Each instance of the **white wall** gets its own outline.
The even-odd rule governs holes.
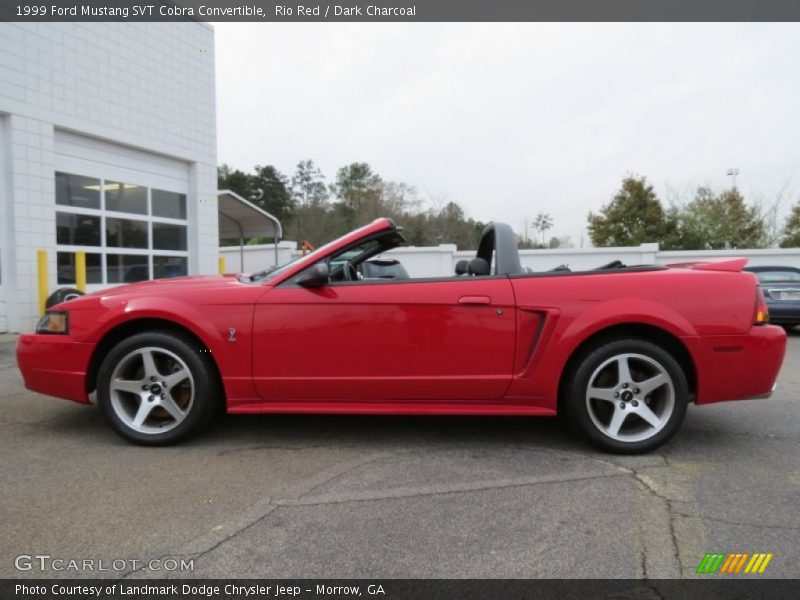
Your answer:
[[[800,249],[735,250],[717,251],[660,251],[657,244],[643,244],[637,247],[529,250],[520,250],[521,263],[537,272],[547,271],[565,263],[573,271],[589,270],[615,260],[620,260],[627,265],[646,264],[665,264],[677,262],[719,260],[727,258],[748,257],[750,265],[782,265],[800,267]],[[404,247],[393,250],[386,254],[401,261],[412,277],[441,277],[453,274],[457,260],[474,258],[475,251],[457,251],[455,245],[441,245],[436,247]],[[273,245],[245,246],[245,271],[253,272],[275,264]],[[220,254],[226,257],[228,271],[239,271],[239,248],[220,248]],[[280,264],[299,255],[294,242],[281,242]]]
[[[4,188],[0,177],[0,214],[7,226],[0,229],[4,260],[3,282],[11,331],[31,330],[37,317],[36,250],[41,247],[49,252],[49,289],[56,289],[54,173],[56,169],[55,132],[66,131],[184,163],[188,174],[189,239],[190,273],[212,273],[217,271],[216,122],[214,64],[214,31],[204,23],[0,23],[0,120],[0,143],[6,148],[0,166],[7,176]]]

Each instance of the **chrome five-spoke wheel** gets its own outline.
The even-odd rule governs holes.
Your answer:
[[[650,340],[635,338],[621,338],[594,343],[577,356],[565,388],[562,408],[566,410],[574,426],[583,433],[595,444],[606,450],[623,453],[638,453],[654,449],[670,439],[676,432],[684,418],[689,398],[689,385],[684,368],[672,352],[679,353],[680,349],[670,344],[670,352],[663,346]]]
[[[166,349],[157,347],[145,347],[134,350],[121,359],[111,376],[110,390],[112,406],[116,414],[123,423],[135,431],[143,433],[161,433],[171,430],[182,423],[191,409],[195,393],[195,387],[192,375],[186,363],[176,354]]]
[[[642,354],[626,353],[609,358],[592,373],[586,393],[586,402],[588,413],[595,426],[612,439],[623,442],[635,442],[647,440],[663,429],[673,412],[675,405],[675,390],[672,380],[664,367],[655,360]]]
[[[142,445],[164,445],[174,443],[206,427],[224,405],[224,394],[215,364],[206,349],[194,339],[183,333],[171,331],[153,331],[134,334],[119,342],[109,351],[100,367],[97,378],[98,403],[110,426],[125,439]]]

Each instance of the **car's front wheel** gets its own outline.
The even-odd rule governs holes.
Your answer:
[[[649,451],[663,444],[675,434],[684,418],[689,398],[688,382],[682,368],[672,355],[659,345],[641,339],[619,339],[597,345],[589,350],[576,365],[566,388],[566,407],[572,423],[595,444],[608,451],[633,454]]]
[[[98,404],[113,430],[127,440],[144,445],[167,445],[185,438],[208,424],[219,400],[219,386],[215,376],[215,370],[190,338],[172,332],[161,331],[136,334],[126,339],[113,348],[103,362],[98,373]]]

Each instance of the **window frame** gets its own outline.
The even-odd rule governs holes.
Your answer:
[[[107,255],[124,255],[147,256],[147,266],[148,280],[155,278],[154,257],[160,256],[182,258],[186,260],[187,274],[189,274],[191,229],[189,216],[188,195],[182,192],[122,179],[118,177],[104,177],[75,171],[55,170],[53,176],[54,188],[56,184],[56,174],[61,173],[100,180],[100,207],[95,209],[58,204],[54,197],[54,205],[56,213],[75,214],[100,217],[100,246],[93,246],[56,244],[55,249],[56,253],[76,253],[80,251],[101,255],[102,283],[87,284],[87,288],[95,290],[103,289],[111,286],[124,285],[125,283],[109,282]],[[130,213],[106,209],[106,192],[105,187],[107,182],[124,184],[129,183],[143,186],[147,191],[147,214]],[[147,244],[145,248],[127,248],[108,245],[106,231],[108,218],[146,222],[147,236]],[[180,219],[155,216],[153,212],[153,189],[186,196],[186,219]],[[187,250],[161,250],[154,248],[154,224],[161,224],[186,227]]]

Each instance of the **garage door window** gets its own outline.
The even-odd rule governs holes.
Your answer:
[[[106,217],[106,245],[110,247],[131,248],[148,248],[148,241],[147,222],[134,220],[113,218]]]
[[[80,249],[87,253],[87,284],[117,284],[156,278],[171,277],[188,274],[188,232],[186,195],[178,192],[153,188],[134,181],[106,180],[79,174],[56,172],[55,179],[57,212],[56,219],[58,278],[59,284],[75,284],[75,252]]]
[[[177,219],[187,219],[186,204],[186,195],[154,189],[152,190],[153,214],[156,216]]]
[[[56,204],[81,208],[99,209],[101,207],[100,200],[100,180],[98,179],[71,174],[63,173],[56,173]]]
[[[106,182],[104,186],[106,210],[113,211],[146,215],[147,213],[147,188],[142,186],[120,182]]]
[[[101,245],[101,228],[100,230],[101,219],[99,216],[80,214],[74,214],[61,212],[57,212],[56,225],[57,243],[62,245],[83,246],[89,246],[96,247]]]
[[[75,252],[57,252],[57,281],[59,285],[75,285],[76,281]],[[87,253],[86,258],[87,284],[103,284],[102,256],[97,253]]]

